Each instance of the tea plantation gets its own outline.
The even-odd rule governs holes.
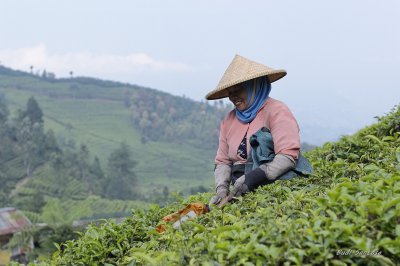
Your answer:
[[[198,194],[164,208],[154,206],[144,211],[136,210],[120,225],[107,220],[102,226],[91,226],[79,239],[68,242],[59,247],[57,252],[47,261],[37,263],[41,265],[398,265],[400,261],[400,109],[398,108],[378,119],[377,123],[361,130],[352,136],[344,136],[336,143],[328,143],[306,154],[312,163],[315,171],[312,176],[289,181],[278,181],[247,195],[228,205],[223,210],[211,206],[211,212],[183,224],[182,230],[175,230],[170,227],[162,234],[157,233],[155,228],[163,216],[182,208],[188,203],[197,201],[208,203],[211,193]]]

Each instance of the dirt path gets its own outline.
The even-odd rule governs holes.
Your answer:
[[[17,182],[15,187],[10,193],[10,197],[14,196],[18,191],[20,187],[24,186],[32,177],[33,176],[24,176],[22,179]]]

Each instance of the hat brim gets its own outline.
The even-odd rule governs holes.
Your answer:
[[[269,80],[271,83],[276,81],[284,77],[287,73],[285,70],[279,69],[281,70],[271,70],[263,72],[260,72],[255,75],[240,79],[236,80],[222,86],[218,87],[206,95],[206,99],[209,100],[215,100],[224,98],[228,97],[228,89],[231,87],[246,81],[265,76],[267,76]]]

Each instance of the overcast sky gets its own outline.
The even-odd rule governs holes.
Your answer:
[[[57,77],[67,77],[72,69],[75,76],[88,76],[125,82],[150,87],[199,100],[204,99],[205,94],[214,88],[236,53],[274,68],[284,68],[289,73],[286,77],[273,84],[270,96],[283,101],[289,106],[299,121],[303,140],[317,144],[351,133],[374,121],[373,117],[387,112],[400,101],[400,0],[375,1],[361,0],[309,1],[229,1],[225,0],[181,1],[140,1],[62,0],[56,1],[0,0],[0,63],[6,66],[27,71],[32,64],[36,70],[54,72]]]

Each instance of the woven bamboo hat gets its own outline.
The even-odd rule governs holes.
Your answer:
[[[214,100],[223,98],[228,97],[228,88],[243,82],[263,76],[267,76],[271,83],[285,76],[286,75],[286,71],[282,69],[276,70],[269,67],[256,62],[250,60],[239,55],[236,55],[226,70],[219,83],[216,88],[207,94],[206,97],[207,100]]]

